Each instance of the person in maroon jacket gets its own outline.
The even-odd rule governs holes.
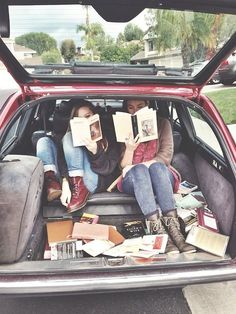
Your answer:
[[[118,184],[119,190],[129,194],[134,195],[146,219],[147,224],[152,234],[159,234],[168,233],[169,237],[166,250],[167,253],[189,252],[193,252],[197,251],[194,247],[186,243],[183,235],[181,232],[174,200],[173,192],[177,192],[180,181],[180,174],[170,165],[173,155],[173,137],[170,122],[166,119],[158,117],[158,139],[140,143],[138,136],[134,139],[130,136],[126,140],[120,165],[123,170],[123,178]],[[129,100],[124,102],[124,110],[133,114],[149,104],[143,100]]]

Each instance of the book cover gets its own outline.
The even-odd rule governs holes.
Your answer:
[[[109,226],[109,241],[113,242],[116,245],[123,243],[125,239],[113,226]]]
[[[219,232],[218,222],[216,216],[213,212],[208,209],[204,208],[197,208],[197,215],[198,225],[202,227],[210,230],[214,232]]]
[[[71,128],[73,145],[76,147],[77,146],[84,146],[85,144],[83,140],[86,138],[90,139],[93,141],[97,141],[101,139],[102,139],[102,133],[100,121],[100,117],[97,113],[89,118],[85,118],[75,117],[70,120],[70,126]]]
[[[129,139],[130,133],[134,139],[138,134],[140,142],[143,142],[159,138],[158,137],[157,120],[156,111],[148,107],[144,107],[132,115],[129,113],[121,112],[117,112],[113,115],[113,119],[116,136],[117,142],[125,142],[128,137]]]
[[[188,243],[197,247],[205,251],[215,255],[223,257],[225,254],[229,239],[229,236],[226,236],[198,226],[192,226],[192,227],[188,234],[186,239],[186,243]]]
[[[198,186],[189,182],[185,180],[186,181],[184,181],[180,183],[178,193],[183,194],[188,194],[197,189],[198,187]]]
[[[70,220],[63,220],[59,221],[47,222],[46,226],[47,230],[48,242],[49,246],[50,246],[54,243],[69,241],[71,241],[70,236],[72,232],[73,228],[73,222],[70,218]]]
[[[100,217],[94,214],[84,213],[83,214],[79,220],[80,223],[84,223],[95,224],[98,222],[99,218]]]
[[[132,222],[127,222],[122,225],[122,233],[126,239],[128,239],[140,237],[144,236],[146,234],[143,222],[141,221],[130,221]]]
[[[91,240],[95,239],[104,240],[108,240],[109,238],[109,227],[108,225],[98,224],[92,224],[76,222],[75,221],[71,237],[73,239],[80,239]]]
[[[168,239],[168,235],[166,234],[161,234],[159,235],[147,235],[143,236],[143,243],[141,247],[142,250],[152,251],[152,250],[156,252],[154,253],[165,253],[165,251]]]

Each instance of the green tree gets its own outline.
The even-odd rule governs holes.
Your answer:
[[[172,48],[179,47],[181,50],[183,62],[183,66],[189,66],[193,53],[201,47],[211,49],[216,46],[215,39],[215,35],[212,34],[212,29],[215,22],[216,24],[216,16],[210,14],[206,14],[190,12],[169,11],[159,10],[155,12],[151,10],[151,14],[149,32],[150,36],[154,39],[156,49],[160,52]]]
[[[34,50],[40,55],[44,52],[49,51],[55,49],[57,49],[57,45],[56,40],[47,34],[42,32],[36,33],[37,32],[32,32],[20,36],[15,38],[15,42],[20,45],[22,45],[29,48]]]
[[[71,39],[67,39],[63,41],[60,48],[61,54],[63,57],[65,61],[65,62],[69,62],[74,59],[76,52],[76,46],[73,40]]]
[[[129,42],[129,41],[136,40],[142,40],[144,35],[144,33],[137,25],[130,23],[128,24],[127,24],[124,30],[124,39]]]
[[[42,60],[44,64],[54,63],[53,64],[61,63],[61,55],[59,51],[57,50],[59,49],[54,49],[49,51],[43,52],[44,53],[40,56],[42,56]]]
[[[130,58],[134,55],[140,50],[140,46],[136,44],[130,44],[126,46],[113,43],[113,44],[105,46],[102,48],[101,53],[100,60],[104,62],[109,62],[126,63],[130,63]]]
[[[76,32],[80,33],[81,32],[85,34],[80,38],[85,42],[85,48],[90,52],[92,61],[94,60],[94,55],[98,54],[99,52],[99,48],[101,45],[101,39],[105,37],[105,33],[101,24],[99,23],[93,23],[89,24],[83,24],[77,25]]]

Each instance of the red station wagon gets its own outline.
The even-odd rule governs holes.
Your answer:
[[[0,200],[1,216],[0,239],[0,295],[29,295],[111,292],[137,289],[177,287],[189,284],[212,282],[236,279],[236,149],[234,140],[214,103],[201,92],[219,66],[236,48],[236,3],[232,0],[147,1],[91,0],[73,1],[53,0],[49,1],[7,0],[0,3],[0,72],[5,67],[20,87],[18,91],[10,94],[0,108]],[[48,226],[53,222],[78,222],[84,213],[99,216],[98,223],[115,227],[118,232],[125,237],[122,227],[128,223],[137,221],[145,227],[145,219],[134,197],[114,189],[110,192],[99,192],[91,194],[85,207],[72,213],[68,212],[59,199],[48,202],[45,195],[43,163],[36,155],[35,141],[43,134],[49,136],[55,132],[66,132],[70,118],[71,102],[84,98],[99,107],[101,123],[106,132],[114,132],[113,115],[122,110],[123,101],[131,99],[146,100],[157,114],[169,120],[173,131],[174,152],[172,164],[181,174],[182,180],[192,183],[202,195],[218,226],[218,233],[227,241],[222,256],[209,252],[209,247],[220,245],[208,237],[197,248],[197,252],[190,254],[182,253],[173,255],[161,253],[143,257],[141,250],[111,255],[104,253],[94,256],[84,253],[80,246],[77,253],[62,251],[60,257],[54,258],[50,254]],[[191,68],[189,64],[202,58],[209,61],[195,76],[191,76]],[[176,200],[177,208],[184,209]],[[185,210],[191,210],[188,204]]]

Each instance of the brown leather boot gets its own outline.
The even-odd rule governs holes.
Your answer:
[[[157,216],[157,219],[153,220],[147,221],[150,225],[150,233],[153,234],[167,234],[167,233],[162,223],[161,219]],[[165,253],[170,254],[175,254],[179,253],[179,251],[175,244],[173,242],[170,236],[168,234],[168,239],[165,251]]]
[[[48,171],[44,173],[45,183],[45,185],[47,193],[47,198],[48,202],[52,201],[60,197],[62,192],[61,186],[58,179],[55,174],[54,171]]]
[[[178,219],[176,210],[169,211],[166,215],[162,217],[164,223],[167,229],[169,235],[178,248],[180,252],[188,253],[192,253],[196,252],[196,248],[195,247],[191,245],[186,243],[183,234],[181,233],[179,221]]]
[[[85,185],[84,186],[83,178],[78,176],[76,177],[70,177],[69,180],[71,188],[72,195],[71,200],[67,207],[69,213],[76,211],[82,208],[86,205],[88,197],[89,197],[89,192]]]

